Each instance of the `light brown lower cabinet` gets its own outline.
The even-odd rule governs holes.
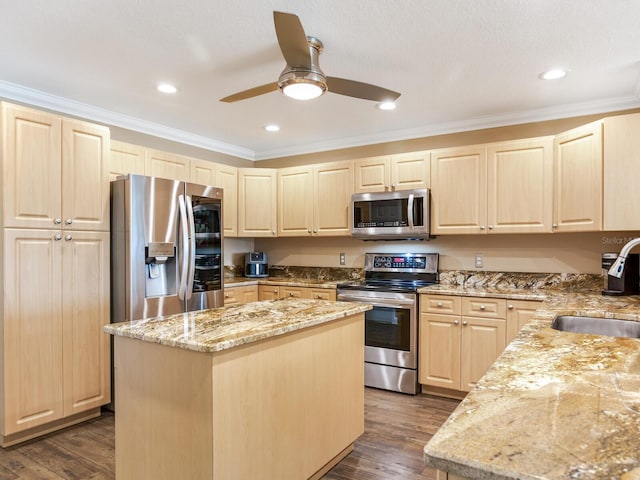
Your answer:
[[[0,403],[0,445],[6,447],[100,414],[100,406],[110,402],[109,336],[101,330],[109,321],[109,233],[34,229],[5,229],[3,234],[4,282],[1,323],[3,342],[2,381]]]
[[[251,285],[249,286],[225,287],[224,294],[224,306],[243,304],[253,302],[258,300],[258,285]]]
[[[434,295],[423,295],[420,302],[419,353],[419,384],[458,391],[470,391],[504,349],[506,345],[506,303],[505,299],[463,297]]]
[[[259,285],[258,292],[259,300],[269,300],[285,298],[303,298],[307,299],[336,300],[336,290],[331,288],[296,287],[271,285]]]
[[[507,300],[507,344],[513,341],[517,334],[527,322],[529,322],[540,305],[541,301],[525,300]]]

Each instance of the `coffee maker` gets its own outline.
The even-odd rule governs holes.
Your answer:
[[[268,265],[267,260],[267,254],[263,252],[250,252],[245,255],[245,271],[244,276],[249,278],[253,278],[268,277],[269,273]]]
[[[629,254],[626,259],[622,277],[618,278],[608,274],[608,270],[613,264],[618,256],[618,253],[602,253],[602,271],[604,283],[604,287],[602,291],[602,295],[637,295],[640,290],[640,254]]]

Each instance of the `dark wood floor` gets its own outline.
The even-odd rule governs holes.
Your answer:
[[[429,439],[457,406],[458,401],[422,395],[411,396],[367,388],[365,396],[365,432],[356,443],[354,451],[323,478],[327,480],[389,480],[435,479],[435,471],[425,467],[422,460],[422,449]],[[100,418],[21,445],[0,450],[0,480],[19,479],[59,480],[114,479],[114,415],[106,411]]]

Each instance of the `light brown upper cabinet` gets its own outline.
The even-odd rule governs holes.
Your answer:
[[[146,149],[145,153],[145,174],[149,176],[189,182],[190,174],[190,158],[162,151],[150,149]]]
[[[409,153],[368,158],[355,160],[355,193],[377,192],[418,189],[429,188],[430,175],[429,168],[430,151],[421,151]]]
[[[120,176],[128,174],[132,174],[145,175],[145,149],[140,146],[112,140],[111,142],[109,164],[109,181],[115,180]]]
[[[346,161],[297,167],[278,169],[278,236],[331,236],[350,235],[349,207],[353,186],[354,171],[352,162]]]
[[[602,173],[603,169],[602,140],[602,122],[598,121],[557,135],[554,140],[554,189],[553,232],[586,231],[599,231],[602,227]]]
[[[2,103],[3,195],[3,226],[8,227],[37,228],[62,228],[70,230],[109,230],[109,152],[110,134],[108,128],[82,121],[70,119],[20,106]]]
[[[640,230],[640,216],[638,209],[640,202],[640,190],[639,186],[640,172],[640,114],[627,115],[611,117],[604,119],[604,230],[620,231],[629,230]]]
[[[431,152],[432,234],[502,233],[522,233],[551,232],[552,202],[552,136],[483,145],[476,145],[437,150]]]
[[[275,237],[277,233],[277,188],[276,169],[258,168],[238,168],[238,237]]]
[[[223,225],[225,237],[237,237],[238,193],[238,169],[235,167],[194,158],[190,158],[190,182],[205,185],[209,185],[222,188],[224,192],[223,201]]]

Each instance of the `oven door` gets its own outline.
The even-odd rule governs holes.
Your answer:
[[[365,362],[411,369],[417,369],[417,295],[413,293],[349,290],[347,291],[339,291],[337,297],[338,301],[355,301],[371,304],[373,309],[365,313]]]

